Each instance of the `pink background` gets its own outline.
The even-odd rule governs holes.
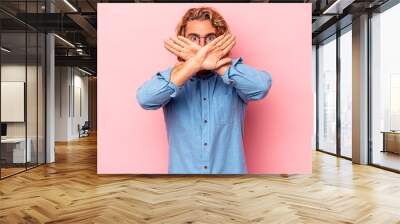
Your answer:
[[[232,53],[234,57],[242,56],[245,63],[257,68],[269,71],[272,76],[272,87],[267,97],[260,101],[250,103],[247,110],[245,132],[245,153],[249,173],[259,174],[270,173],[311,173],[311,161],[313,126],[313,107],[311,57],[311,4],[221,3],[212,4],[188,3],[167,4],[141,3],[122,4],[100,3],[98,7],[98,161],[97,170],[99,174],[159,174],[168,172],[168,145],[162,109],[154,111],[142,109],[136,100],[136,90],[144,81],[149,79],[156,73],[175,63],[176,57],[163,48],[163,40],[175,33],[176,25],[187,9],[197,6],[211,6],[218,10],[227,21],[237,41]]]

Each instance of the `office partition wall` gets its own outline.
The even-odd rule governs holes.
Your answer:
[[[24,22],[24,17],[29,13],[39,13],[44,12],[44,1],[20,1],[12,6],[17,7],[17,14],[9,13],[1,6],[11,6],[9,1],[0,2],[0,43],[1,49],[0,64],[1,68],[0,78],[1,84],[0,88],[1,96],[0,117],[2,129],[2,135],[0,147],[0,179],[4,178],[37,166],[45,162],[45,59],[45,34],[39,30]]]
[[[25,170],[27,162],[31,160],[26,161],[26,159],[31,157],[31,148],[26,149],[31,145],[27,144],[26,131],[26,104],[26,77],[27,73],[26,56],[26,32],[12,33],[8,33],[2,32],[1,37],[1,45],[2,49],[1,56],[1,76],[0,80],[2,84],[0,87],[1,89],[1,116],[1,123],[4,127],[0,147],[1,153],[1,176],[2,178]],[[7,99],[13,98],[16,95],[20,96],[16,104],[22,101],[23,105],[16,107],[11,106],[16,102]],[[12,116],[12,114],[21,114],[21,116]]]

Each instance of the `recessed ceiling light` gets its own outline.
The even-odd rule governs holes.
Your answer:
[[[74,45],[70,42],[60,36],[56,34],[53,35],[68,45],[74,48],[75,48],[75,45]]]
[[[10,53],[12,51],[4,47],[1,47],[1,49],[0,47],[1,51],[3,51],[7,53]]]
[[[64,0],[64,3],[68,5],[73,11],[78,12],[78,11],[68,0]]]
[[[92,76],[93,74],[89,72],[78,67],[78,71],[79,70],[84,73],[89,75]]]
[[[331,4],[327,9],[326,8],[322,14],[342,14],[344,9],[354,2],[356,0],[337,0]]]

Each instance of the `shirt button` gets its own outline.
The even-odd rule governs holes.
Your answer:
[[[206,100],[206,98],[203,98],[203,100]]]
[[[207,142],[206,143],[205,141],[204,146],[207,146]]]
[[[204,120],[204,123],[207,123],[207,120]]]
[[[204,166],[204,169],[207,169],[207,166]]]

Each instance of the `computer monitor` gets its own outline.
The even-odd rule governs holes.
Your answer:
[[[5,123],[1,123],[1,136],[7,136],[7,124]]]

